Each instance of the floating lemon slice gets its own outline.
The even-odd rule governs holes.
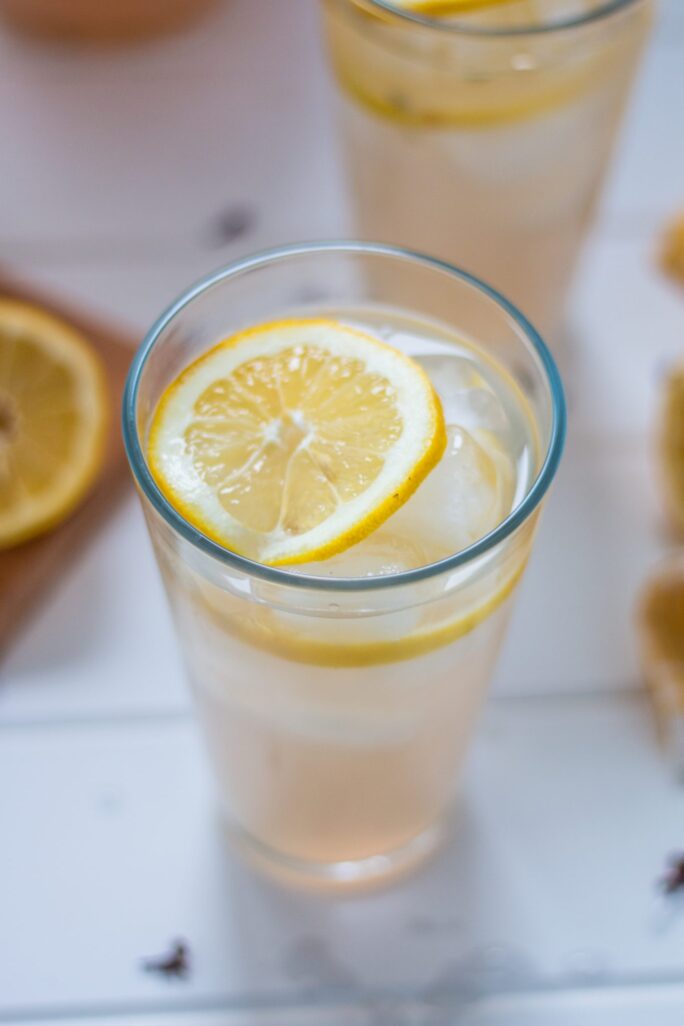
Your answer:
[[[221,633],[270,655],[299,663],[335,668],[361,667],[397,662],[420,657],[452,643],[471,632],[494,613],[513,593],[525,569],[529,547],[524,547],[502,574],[497,582],[474,597],[466,608],[454,608],[437,623],[424,622],[411,629],[396,615],[393,636],[372,638],[357,619],[339,622],[334,619],[292,616],[265,603],[246,612],[242,600],[205,581],[196,581],[195,607],[199,616]]]
[[[91,486],[101,466],[108,409],[104,377],[100,364],[86,340],[64,323],[38,309],[22,303],[0,300],[0,548],[5,548],[35,536],[57,524],[71,512]]]
[[[392,0],[393,6],[415,13],[438,17],[445,17],[507,5],[513,2],[520,2],[520,0]]]
[[[415,362],[368,334],[330,319],[301,319],[264,324],[225,340],[191,365],[164,393],[152,422],[148,452],[151,471],[168,500],[199,530],[224,546],[266,564],[283,565],[328,558],[367,536],[408,499],[442,455],[446,438],[441,405],[427,376]]]

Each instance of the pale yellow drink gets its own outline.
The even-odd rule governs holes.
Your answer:
[[[553,342],[562,320],[565,296],[580,246],[595,206],[651,14],[651,0],[625,0],[621,5],[598,0],[514,0],[463,15],[419,20],[371,0],[323,0],[330,54],[339,87],[340,116],[359,235],[413,247],[450,260],[490,282],[516,303]]]
[[[256,854],[282,870],[334,883],[374,879],[406,867],[433,847],[451,797],[510,613],[511,596],[527,562],[539,507],[523,512],[549,468],[549,438],[557,458],[562,430],[562,396],[555,414],[542,367],[533,359],[520,380],[521,361],[513,372],[485,345],[429,318],[372,303],[310,307],[306,315],[355,328],[409,355],[427,373],[441,399],[448,435],[444,455],[411,497],[368,537],[329,559],[270,570],[219,559],[176,530],[149,494],[144,505],[190,674],[222,804],[235,834]],[[280,417],[263,429],[272,438],[283,428]],[[156,394],[164,377],[150,369]],[[153,415],[153,404],[145,402],[145,423]],[[510,338],[504,350],[512,354],[517,342]]]

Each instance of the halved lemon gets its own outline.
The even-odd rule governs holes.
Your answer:
[[[661,266],[667,274],[680,284],[684,286],[684,214],[680,214],[668,227],[663,241],[661,255]]]
[[[35,536],[57,524],[71,512],[91,486],[101,466],[108,409],[104,375],[99,362],[86,340],[68,325],[37,308],[16,301],[0,300],[0,548],[5,548]]]
[[[677,532],[684,535],[684,363],[670,370],[666,379],[661,400],[659,451],[660,468],[666,506],[670,521]]]
[[[330,557],[365,537],[404,503],[442,456],[446,441],[442,407],[427,375],[415,362],[366,332],[330,319],[299,319],[262,324],[224,341],[193,363],[165,392],[154,415],[148,446],[149,466],[161,490],[186,519],[209,537],[232,550],[269,565],[295,564]]]

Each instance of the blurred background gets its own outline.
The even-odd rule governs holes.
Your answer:
[[[0,1023],[43,1014],[62,1016],[317,1001],[381,992],[344,1013],[339,1022],[428,1022],[399,1002],[416,992],[437,1005],[466,979],[531,987],[545,981],[662,983],[684,978],[684,921],[654,898],[653,884],[669,851],[684,844],[684,798],[657,750],[650,714],[642,699],[634,617],[636,595],[652,565],[675,550],[664,526],[654,469],[653,440],[662,376],[684,352],[684,291],[659,270],[658,253],[664,228],[684,205],[684,3],[662,0],[599,215],[591,232],[571,296],[567,346],[559,355],[572,415],[568,451],[520,597],[498,675],[494,702],[474,756],[461,839],[433,868],[389,894],[332,904],[280,892],[225,860],[188,714],[189,702],[152,554],[131,493],[73,562],[2,656],[0,692]],[[341,156],[337,147],[330,81],[315,0],[219,0],[195,13],[183,30],[112,46],[47,41],[0,24],[0,270],[110,320],[136,343],[153,320],[192,280],[242,254],[280,242],[351,235]],[[191,980],[171,985],[140,973],[139,959],[186,935],[196,957]],[[6,9],[22,19],[28,9],[16,1]]]

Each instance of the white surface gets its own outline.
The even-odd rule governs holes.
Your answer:
[[[680,1026],[684,1015],[684,988],[670,985],[644,989],[635,987],[606,990],[575,990],[548,994],[522,995],[466,1003],[465,1007],[451,1003],[426,1001],[397,1004],[386,998],[354,1006],[344,1002],[326,1002],[307,1008],[297,1005],[280,1009],[254,1009],[247,1011],[207,1011],[107,1017],[107,1026],[391,1026],[532,1026],[640,1026],[657,1021],[657,1026]],[[50,1020],[57,1026],[100,1026],[102,1019],[90,1018]],[[24,1026],[38,1026],[46,1020],[25,1021]]]
[[[654,883],[668,851],[684,847],[684,793],[673,786],[654,744],[648,711],[625,692],[639,681],[632,627],[633,598],[648,568],[665,550],[648,449],[660,373],[684,348],[684,295],[660,276],[653,259],[661,226],[684,200],[684,134],[678,128],[684,84],[684,3],[664,0],[599,223],[588,246],[573,298],[569,343],[562,359],[573,419],[572,437],[520,598],[498,676],[498,694],[521,696],[491,706],[469,770],[458,836],[433,867],[392,891],[341,901],[287,893],[260,881],[227,854],[215,819],[164,599],[137,508],[131,498],[65,577],[2,664],[0,678],[0,1023],[42,1012],[54,1016],[238,1007],[249,999],[263,1004],[323,1002],[319,1012],[185,1018],[186,1026],[314,1023],[451,1024],[455,1019],[400,1003],[413,991],[439,1005],[454,989],[563,981],[684,977],[684,909],[655,899]],[[0,253],[18,271],[142,330],[187,283],[242,252],[286,240],[344,233],[347,224],[314,0],[227,0],[189,34],[139,48],[100,54],[50,51],[0,34]],[[196,958],[191,980],[173,983],[142,974],[137,960],[185,933]],[[217,217],[236,208],[252,210],[255,222],[242,238],[222,246],[214,235]],[[356,1002],[367,989],[398,994],[355,1010],[328,1008],[330,992]]]
[[[299,999],[309,991],[321,997],[334,990],[449,995],[465,983],[528,986],[545,979],[600,980],[605,977],[681,972],[684,916],[657,895],[655,884],[666,854],[678,845],[684,814],[684,792],[667,776],[642,702],[634,697],[515,699],[493,705],[483,722],[465,780],[452,840],[432,864],[404,883],[372,895],[335,899],[283,889],[258,877],[230,855],[217,818],[193,722],[185,718],[129,723],[14,729],[0,733],[0,780],[22,782],[0,792],[0,821],[11,824],[0,851],[4,914],[0,919],[0,992],[6,1009],[154,1007],[155,1002],[175,996],[187,1002]],[[195,968],[189,981],[172,983],[140,972],[139,960],[178,936],[189,939]]]
[[[188,35],[111,53],[47,52],[43,46],[6,40],[1,46],[3,127],[7,137],[21,143],[0,149],[0,182],[15,201],[2,209],[2,236],[15,247],[15,257],[49,263],[100,261],[104,265],[172,262],[181,255],[210,252],[211,218],[236,201],[258,208],[260,224],[253,241],[258,245],[338,229],[338,176],[329,139],[332,131],[322,70],[323,62],[313,2],[261,0],[258,12],[246,1],[221,0],[216,11]]]
[[[108,1016],[105,1021],[108,1026],[378,1026],[378,1010],[383,1016],[388,1005],[366,1007],[340,1002],[330,1004],[326,1002],[307,1007],[295,1004],[291,1007],[229,1011],[173,1012]],[[96,1017],[83,1019],[61,1018],[49,1020],[56,1026],[101,1026],[103,1019]],[[393,1015],[392,1026],[417,1026],[418,1019],[404,1017],[425,1013],[403,1008],[398,1012],[400,1019],[394,1015],[395,1006],[391,1006]],[[23,1026],[38,1026],[45,1023],[44,1019],[29,1021],[22,1020]]]
[[[577,1026],[578,1022],[585,1026],[640,1026],[647,1022],[657,1022],[657,1026],[680,1026],[684,1018],[684,989],[680,987],[661,987],[644,991],[637,988],[603,992],[585,991],[538,996],[524,996],[488,1001],[472,1013],[464,1016],[460,1026]]]

